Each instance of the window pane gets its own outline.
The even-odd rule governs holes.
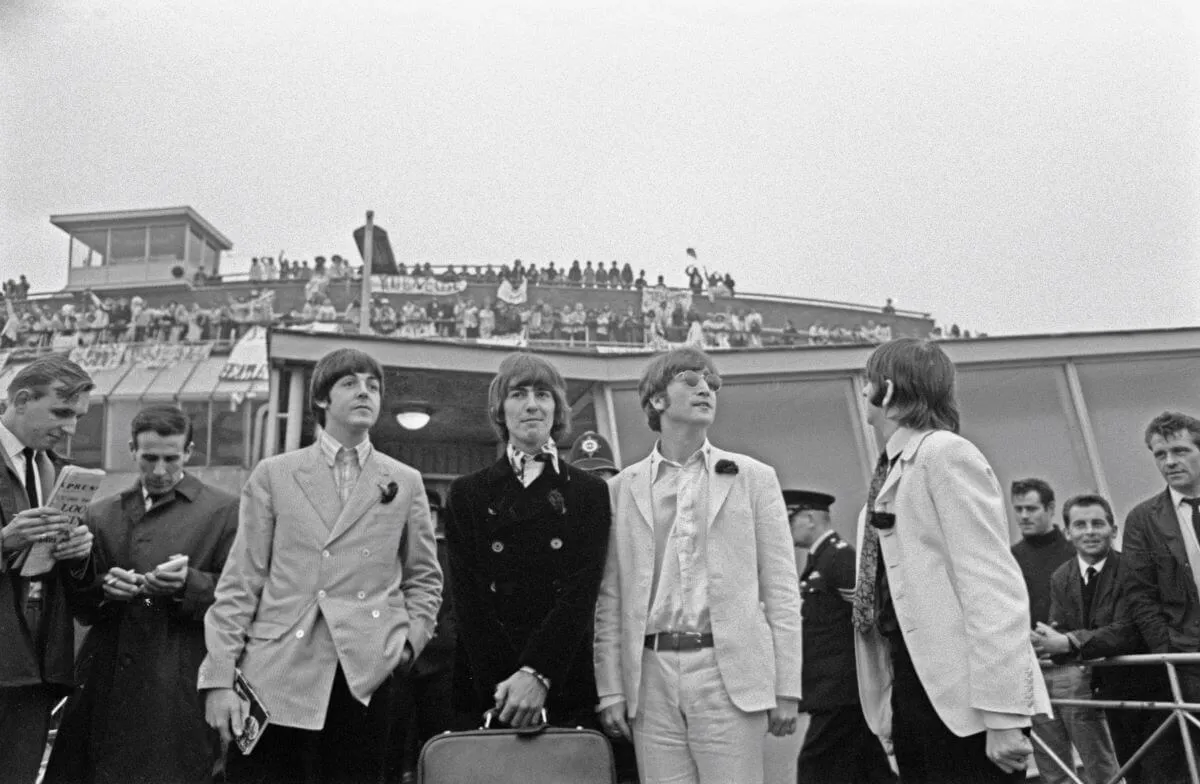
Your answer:
[[[226,405],[218,404],[213,406],[213,432],[209,466],[227,465],[244,465],[245,459],[243,416],[242,406],[231,412]]]
[[[71,245],[71,267],[75,268],[103,266],[105,262],[105,257],[108,233],[106,229],[79,232],[72,236]]]
[[[78,421],[74,435],[70,438],[69,455],[72,460],[84,467],[93,468],[102,467],[104,443],[104,423],[105,407],[103,403],[92,403],[89,408],[87,414]]]
[[[217,251],[214,246],[206,242],[203,251],[203,265],[206,271],[211,274],[216,272],[217,258]]]
[[[1165,489],[1165,482],[1157,470],[1144,441],[1145,428],[1154,417],[1167,410],[1183,412],[1193,416],[1200,415],[1196,392],[1200,387],[1200,364],[1195,357],[1183,356],[1178,358],[1133,360],[1124,358],[1112,361],[1078,363],[1077,368],[1116,514],[1120,522],[1136,504]]]
[[[185,226],[155,226],[150,228],[150,261],[184,261],[184,246],[186,230]]]
[[[1073,416],[1064,368],[1056,366],[1003,368],[985,370],[963,369],[958,373],[958,397],[962,419],[962,434],[980,448],[995,471],[1007,502],[1011,481],[1034,476],[1048,481],[1059,500],[1096,489],[1077,421]],[[1018,535],[1010,503],[1006,503],[1014,539]]]
[[[194,264],[198,264],[202,262],[204,255],[204,242],[195,232],[189,229],[187,236],[188,245],[187,252],[187,258],[189,263]]]
[[[133,229],[112,229],[111,234],[111,259],[114,264],[120,263],[143,262],[145,258],[145,248],[146,232],[145,228],[135,228]]]
[[[192,423],[193,431],[193,455],[190,465],[197,467],[209,465],[208,424],[210,405],[207,401],[182,402],[181,407]]]

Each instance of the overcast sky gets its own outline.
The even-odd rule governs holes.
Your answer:
[[[372,208],[400,259],[432,262],[618,260],[681,285],[689,245],[709,268],[732,272],[741,290],[875,303],[894,296],[898,305],[992,334],[1200,325],[1200,4],[1190,0],[983,2],[796,0],[776,3],[642,2],[637,3],[333,1],[0,0],[0,277],[27,273],[35,290],[57,289],[66,282],[67,237],[48,223],[50,213],[191,205],[233,241],[235,256],[352,253],[351,231]]]

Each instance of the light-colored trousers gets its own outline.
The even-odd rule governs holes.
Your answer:
[[[713,647],[681,652],[643,650],[640,706],[632,727],[641,783],[649,784],[758,784],[764,780],[763,751],[768,720],[766,711],[746,713],[732,703],[721,680]]]
[[[1081,779],[1087,784],[1101,784],[1110,780],[1119,769],[1110,732],[1103,711],[1098,709],[1063,706],[1056,706],[1054,718],[1034,717],[1033,732],[1048,744],[1055,755],[1068,764],[1073,764],[1072,745],[1077,750],[1083,765]],[[1043,672],[1050,698],[1090,699],[1090,669],[1068,664],[1044,667]],[[1034,742],[1035,760],[1041,780],[1047,784],[1061,784],[1070,780],[1064,771]]]

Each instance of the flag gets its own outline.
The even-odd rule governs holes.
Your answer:
[[[398,271],[388,237],[387,232],[376,224],[373,228],[373,243],[372,274],[379,275],[397,275]],[[361,226],[353,231],[353,237],[360,253],[365,259],[364,248],[365,226]]]
[[[690,247],[686,249],[686,254],[694,259],[697,259],[697,255],[694,249]]]

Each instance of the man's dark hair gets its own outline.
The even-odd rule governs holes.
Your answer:
[[[871,355],[866,364],[866,377],[879,395],[887,389],[886,380],[892,381],[894,390],[889,406],[898,412],[897,421],[902,426],[918,430],[941,429],[958,433],[960,418],[955,396],[955,368],[951,360],[937,344],[927,340],[915,338],[899,338],[879,346]]]
[[[32,361],[14,375],[7,389],[8,400],[12,402],[20,391],[27,390],[31,393],[30,400],[37,400],[48,394],[54,385],[61,385],[56,394],[64,401],[71,401],[79,395],[94,389],[95,385],[88,373],[64,354],[51,354]]]
[[[384,390],[384,378],[382,368],[372,356],[360,350],[348,348],[341,348],[328,353],[318,361],[311,378],[309,394],[311,409],[317,422],[324,428],[325,422],[325,409],[318,402],[328,403],[331,389],[338,380],[348,375],[367,373],[379,382],[381,403]]]
[[[1178,412],[1172,412],[1168,411],[1156,416],[1148,425],[1145,432],[1145,444],[1149,447],[1152,436],[1157,435],[1166,440],[1186,431],[1195,445],[1200,448],[1200,419]]]
[[[154,404],[142,408],[134,417],[131,424],[131,439],[136,448],[138,435],[143,432],[154,432],[160,436],[166,437],[181,434],[185,435],[185,446],[191,444],[193,439],[193,432],[191,420],[178,406],[167,404]]]
[[[653,400],[665,392],[670,383],[679,372],[690,370],[717,374],[716,368],[711,359],[703,350],[690,346],[686,346],[671,350],[656,356],[644,370],[638,387],[641,406],[646,415],[648,425],[653,432],[661,432],[661,413],[653,406]]]
[[[1071,509],[1075,507],[1086,506],[1098,506],[1104,509],[1107,521],[1111,525],[1115,525],[1114,516],[1110,503],[1103,497],[1097,494],[1081,494],[1069,498],[1064,504],[1062,510],[1062,515],[1065,526],[1069,527],[1070,523],[1069,516]]]
[[[1043,507],[1048,508],[1055,503],[1055,495],[1050,485],[1044,480],[1036,478],[1014,480],[1011,485],[1011,493],[1012,497],[1022,496],[1030,492],[1036,492]]]
[[[556,442],[570,432],[571,408],[567,398],[565,381],[555,366],[547,359],[529,352],[516,352],[505,357],[489,386],[488,403],[488,419],[501,441],[508,442],[509,434],[505,420],[504,403],[511,389],[528,386],[549,391],[553,397],[555,405],[554,417],[550,435]]]

